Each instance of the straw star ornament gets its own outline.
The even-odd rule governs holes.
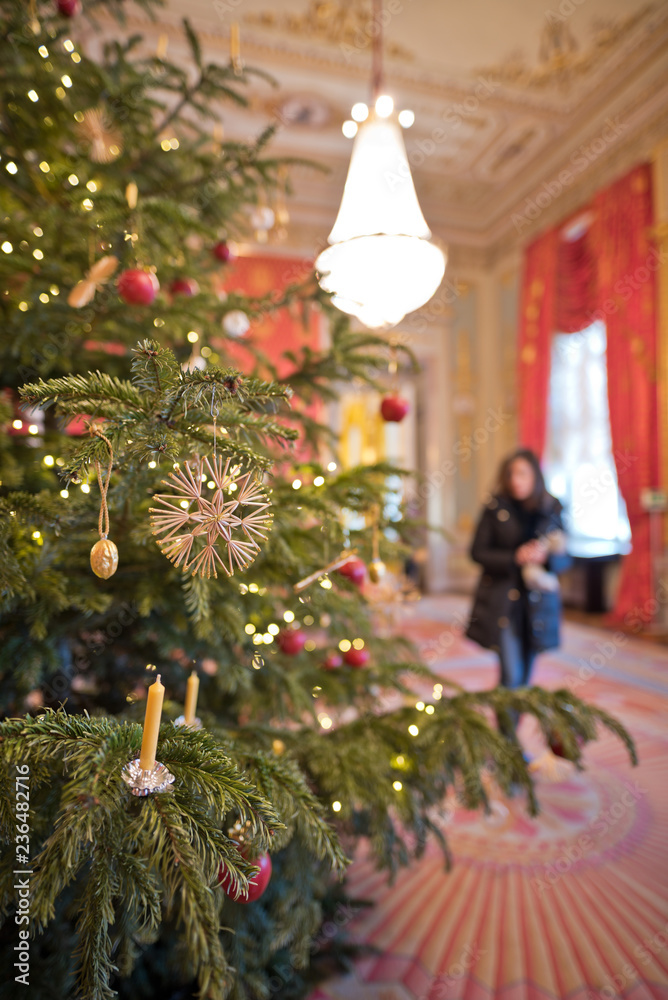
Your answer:
[[[231,458],[214,457],[187,461],[163,483],[174,491],[170,494],[155,494],[154,499],[161,507],[150,508],[152,533],[159,537],[157,541],[163,553],[176,566],[182,566],[184,573],[217,578],[219,567],[230,577],[236,568],[244,570],[254,560],[260,550],[259,540],[265,540],[272,521],[267,497],[250,472],[239,476],[235,469],[230,470]],[[214,485],[211,495],[206,497],[201,494],[205,481],[212,481]],[[224,559],[219,547],[226,551]]]

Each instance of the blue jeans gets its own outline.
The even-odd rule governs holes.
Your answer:
[[[500,685],[511,689],[528,685],[536,653],[531,647],[528,637],[521,627],[511,621],[508,625],[501,629],[499,656],[501,670]]]

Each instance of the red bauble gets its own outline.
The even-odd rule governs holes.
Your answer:
[[[296,655],[302,651],[306,642],[306,636],[304,632],[300,630],[287,629],[280,632],[277,636],[277,643],[281,651],[289,655]]]
[[[253,864],[259,867],[260,871],[252,879],[247,893],[243,893],[237,898],[236,902],[245,904],[256,900],[263,895],[269,883],[272,872],[272,862],[269,854],[264,853],[256,858],[251,859]],[[230,898],[234,899],[234,893],[231,886],[231,878],[223,862],[219,869],[219,884]],[[239,852],[245,857],[243,850]]]
[[[357,557],[353,557],[337,570],[339,574],[346,577],[358,586],[362,584],[366,575],[366,567],[364,562]]]
[[[119,294],[124,301],[129,304],[148,305],[153,302],[160,287],[158,280],[154,274],[140,269],[127,269],[120,274],[117,284]]]
[[[398,422],[402,421],[409,411],[410,405],[407,400],[397,395],[388,395],[383,398],[381,402],[380,411],[383,419],[387,422]]]
[[[365,648],[357,649],[353,647],[344,653],[344,661],[350,666],[354,668],[360,668],[366,665],[371,657],[369,653]]]
[[[224,263],[228,262],[233,256],[228,244],[224,241],[220,241],[212,247],[212,254],[220,261]]]
[[[334,652],[330,652],[323,662],[323,668],[329,670],[334,670],[341,666],[343,662],[342,656],[338,653]]]
[[[192,296],[199,293],[199,284],[195,279],[180,277],[173,280],[169,286],[169,290],[172,295],[179,295]]]
[[[81,0],[57,0],[57,8],[59,13],[66,17],[73,17],[79,14],[81,10]]]

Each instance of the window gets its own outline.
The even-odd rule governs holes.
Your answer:
[[[552,345],[548,414],[547,442],[544,465],[547,489],[564,503],[569,531],[569,549],[573,555],[594,557],[627,552],[630,547],[630,528],[624,502],[619,491],[612,446],[607,388],[606,331],[604,323],[597,322],[576,334],[554,334]]]

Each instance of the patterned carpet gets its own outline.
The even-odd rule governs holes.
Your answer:
[[[354,974],[327,981],[313,1000],[529,1000],[626,998],[630,1000],[668,1000],[668,834],[666,830],[668,780],[666,710],[668,706],[668,649],[580,625],[566,624],[563,648],[539,657],[534,682],[548,688],[571,684],[578,695],[619,716],[636,739],[641,766],[632,769],[619,742],[607,735],[586,750],[587,771],[578,774],[569,765],[559,781],[537,778],[542,815],[532,820],[522,810],[519,800],[498,800],[489,818],[453,807],[444,821],[456,864],[447,875],[435,845],[390,887],[361,849],[348,881],[359,898],[373,899],[377,905],[355,917],[349,928],[357,939],[379,948],[378,954],[358,961]],[[489,687],[496,683],[496,659],[460,635],[468,603],[462,597],[428,598],[401,610],[400,630],[415,639],[435,671],[471,689]],[[530,752],[540,753],[542,746],[530,720],[523,722],[519,734]]]

